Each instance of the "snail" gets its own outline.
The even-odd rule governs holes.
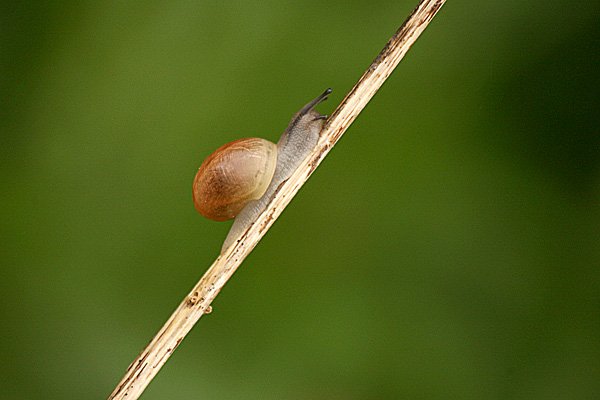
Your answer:
[[[217,221],[235,220],[224,242],[221,253],[232,245],[266,207],[281,184],[290,177],[301,162],[315,147],[327,116],[319,114],[314,108],[328,97],[331,89],[327,90],[296,113],[276,144],[262,138],[249,138],[236,140],[219,148],[202,163],[193,181],[193,198],[196,209],[206,218]]]

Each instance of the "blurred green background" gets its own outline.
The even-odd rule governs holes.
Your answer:
[[[145,392],[142,399],[597,399],[600,392],[600,73],[600,6],[599,2],[449,1],[391,76],[213,303],[214,312],[199,322]],[[294,112],[329,86],[335,91],[318,110],[330,114],[412,10],[418,1],[236,2],[124,2],[107,0],[98,2],[3,2],[0,14],[1,286],[0,399],[106,399],[131,363],[216,257],[230,224],[205,221],[192,206],[190,184],[201,161],[224,142],[255,135],[276,141]]]

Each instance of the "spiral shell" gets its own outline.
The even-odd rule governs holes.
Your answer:
[[[193,196],[195,207],[204,217],[216,221],[226,221],[234,218],[249,201],[260,198],[267,188],[273,176],[276,167],[277,155],[277,145],[267,140],[259,138],[246,138],[231,142],[219,148],[206,159],[200,167],[195,177],[193,185]]]

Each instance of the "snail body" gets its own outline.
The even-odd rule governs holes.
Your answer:
[[[240,139],[227,144],[218,149],[205,160],[195,177],[193,187],[193,197],[196,208],[203,216],[218,221],[236,218],[224,242],[221,253],[233,244],[266,207],[281,184],[290,177],[297,167],[315,146],[327,116],[320,114],[313,108],[326,99],[332,89],[328,90],[306,105],[295,114],[276,145],[264,139],[256,138]]]

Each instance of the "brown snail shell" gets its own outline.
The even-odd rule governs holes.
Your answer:
[[[204,217],[216,221],[226,221],[234,218],[249,201],[260,198],[266,190],[274,174],[277,163],[277,145],[267,140],[259,138],[246,138],[231,142],[219,148],[206,159],[200,167],[195,177],[193,185],[193,196],[195,207]]]

